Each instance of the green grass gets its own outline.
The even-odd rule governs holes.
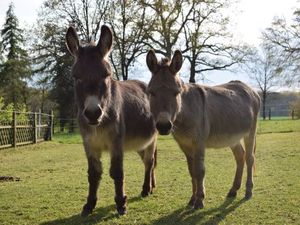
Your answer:
[[[278,119],[274,120],[259,120],[258,127],[258,133],[279,133],[296,132],[300,132],[300,119],[296,120]]]
[[[99,191],[99,201],[93,214],[87,218],[82,219],[79,214],[86,198],[87,190],[87,164],[79,135],[56,135],[53,142],[46,142],[34,145],[0,151],[0,176],[8,176],[21,177],[19,182],[0,182],[0,224],[45,224],[49,225],[64,224],[139,224],[169,225],[178,224],[188,225],[195,224],[299,224],[300,180],[299,164],[300,158],[299,150],[300,144],[300,137],[299,126],[286,127],[289,123],[282,125],[283,121],[276,125],[271,121],[264,121],[260,123],[261,134],[257,137],[256,166],[254,196],[250,201],[243,201],[245,182],[239,192],[237,198],[229,200],[225,198],[234,177],[235,164],[231,151],[227,149],[208,149],[206,157],[206,196],[204,209],[195,211],[185,208],[191,194],[191,184],[184,155],[170,136],[166,137],[159,137],[158,147],[157,188],[151,197],[142,199],[139,194],[141,190],[143,175],[143,165],[138,155],[133,152],[126,152],[124,166],[126,181],[126,190],[128,197],[128,214],[120,218],[116,213],[114,202],[114,195],[113,180],[108,176],[109,166],[109,157],[107,153],[103,154],[104,172]],[[290,129],[295,132],[285,133]],[[283,133],[268,133],[274,131]]]
[[[77,133],[56,133],[54,134],[53,141],[58,143],[65,144],[78,144],[82,143],[82,139],[79,133],[75,132]]]

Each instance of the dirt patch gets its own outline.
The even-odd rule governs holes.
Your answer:
[[[0,176],[0,182],[4,182],[15,181],[20,181],[20,178],[19,177],[5,176]]]

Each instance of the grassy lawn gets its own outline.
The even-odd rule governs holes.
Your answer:
[[[114,193],[113,182],[108,173],[109,169],[109,157],[107,153],[103,154],[103,162],[104,172],[99,191],[99,201],[93,214],[87,218],[83,219],[79,215],[87,194],[87,164],[79,135],[56,135],[53,142],[46,142],[34,145],[0,151],[0,176],[10,176],[19,177],[21,181],[0,182],[0,224],[108,224],[153,224],[157,225],[166,224],[182,224],[186,225],[201,224],[299,224],[300,180],[299,162],[300,158],[300,120],[294,121],[288,120],[260,121],[256,155],[257,159],[256,164],[254,195],[250,201],[243,201],[245,182],[236,199],[226,199],[226,195],[231,185],[235,169],[235,163],[230,149],[208,149],[206,157],[206,196],[204,209],[195,211],[185,208],[191,194],[191,184],[184,155],[170,136],[166,137],[159,137],[158,147],[157,188],[152,196],[142,199],[140,194],[143,178],[143,165],[138,155],[133,152],[126,153],[124,166],[126,181],[126,190],[128,197],[128,214],[120,218],[116,213],[114,202]]]
[[[259,134],[264,133],[276,133],[281,132],[279,133],[296,132],[300,132],[300,120],[292,120],[282,119],[276,118],[278,119],[266,120],[260,120],[258,124],[258,132]]]

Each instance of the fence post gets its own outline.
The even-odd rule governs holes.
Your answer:
[[[41,119],[42,115],[41,113],[42,113],[41,109],[39,109],[38,116],[37,128],[38,132],[38,137],[42,136],[41,135],[41,131],[42,117]]]
[[[17,143],[17,129],[16,125],[17,125],[16,117],[16,113],[17,112],[13,111],[13,122],[12,120],[13,124],[12,122],[13,137],[12,140],[13,138],[12,145],[14,147],[16,147]]]
[[[54,131],[54,127],[53,123],[54,117],[53,111],[52,109],[50,113],[50,118],[48,119],[50,119],[49,124],[50,134],[49,139],[51,142],[53,135]]]
[[[294,109],[292,109],[292,120],[294,120]]]
[[[271,108],[269,108],[269,110],[268,117],[270,121],[271,119]]]
[[[35,111],[33,114],[33,143],[37,143],[37,114]]]

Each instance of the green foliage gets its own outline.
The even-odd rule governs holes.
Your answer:
[[[49,95],[50,99],[53,99],[58,105],[59,117],[66,118],[75,118],[74,111],[74,100],[73,79],[71,76],[71,67],[73,60],[71,56],[68,52],[65,43],[65,29],[53,23],[42,23],[40,28],[35,29],[36,34],[40,38],[32,45],[37,54],[34,59],[34,63],[36,68],[34,72],[38,77],[38,84],[43,87],[50,88]]]
[[[87,218],[80,218],[80,212],[86,200],[88,186],[86,157],[81,144],[60,144],[56,142],[41,143],[36,145],[0,151],[1,162],[0,167],[1,175],[19,177],[20,182],[0,182],[0,192],[1,224],[43,224],[47,225],[64,224],[96,224],[109,225],[116,224],[120,225],[145,224],[161,225],[166,224],[178,224],[182,225],[201,224],[297,224],[300,219],[299,210],[300,192],[300,182],[298,178],[298,168],[300,157],[298,150],[300,143],[300,132],[291,133],[273,133],[258,135],[257,141],[255,182],[253,198],[246,202],[244,198],[246,176],[243,177],[243,186],[235,199],[227,199],[226,195],[232,183],[235,169],[234,157],[229,149],[208,149],[206,156],[206,196],[204,209],[195,211],[185,207],[191,193],[191,184],[185,157],[171,136],[165,137],[160,136],[158,142],[158,165],[156,170],[157,180],[157,187],[149,198],[140,198],[144,171],[144,166],[136,152],[126,152],[125,157],[124,168],[126,180],[125,188],[128,196],[128,214],[121,217],[117,215],[114,203],[114,191],[113,182],[109,175],[109,153],[103,153],[103,164],[104,172],[100,186],[98,202],[94,213]]]
[[[28,95],[26,79],[30,78],[31,74],[30,63],[29,58],[24,46],[25,42],[23,35],[23,31],[19,28],[18,24],[18,20],[14,13],[14,8],[12,3],[11,3],[7,12],[6,16],[6,20],[4,25],[1,31],[1,43],[4,61],[1,65],[0,78],[0,88],[2,88],[5,95],[5,99],[6,103],[13,103],[15,108],[17,104],[23,103],[26,104]]]
[[[23,104],[19,104],[15,106],[14,105],[13,103],[8,103],[10,104],[5,105],[3,97],[0,96],[0,123],[10,123],[14,117],[12,115],[14,110],[15,111],[17,112],[17,121],[22,122],[28,121],[28,115],[26,110],[26,106]]]
[[[0,96],[0,122],[2,123],[6,123],[12,121],[12,114],[13,108],[13,104],[11,103],[7,105],[5,105],[3,97]]]

